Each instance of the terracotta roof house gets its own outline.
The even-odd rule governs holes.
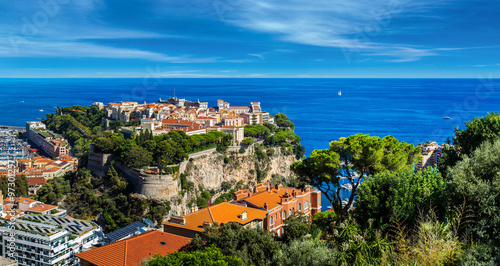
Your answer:
[[[248,207],[243,204],[230,203],[226,202],[223,202],[218,204],[210,206],[180,217],[173,216],[170,220],[162,223],[164,231],[170,233],[193,238],[199,233],[204,231],[204,228],[214,223],[224,224],[231,222],[236,222],[244,226],[258,228],[263,228],[263,222],[266,218],[267,213],[266,211]]]
[[[48,204],[46,204],[40,203],[42,204],[37,204],[37,205],[31,208],[30,208],[25,212],[29,213],[48,214],[50,214],[52,210],[57,210],[57,206]]]
[[[159,231],[149,231],[130,238],[94,249],[76,254],[77,257],[80,258],[80,265],[85,266],[130,266],[141,265],[141,261],[156,254],[163,255],[167,255],[176,251],[188,243],[191,239],[189,238],[167,233]]]
[[[255,185],[253,191],[247,189],[235,192],[235,201],[249,206],[255,208],[266,211],[268,214],[263,226],[267,230],[274,231],[279,237],[283,232],[284,220],[297,211],[305,214],[306,215],[313,215],[316,213],[321,211],[321,193],[318,189],[307,188],[302,190],[291,187],[283,187],[278,185],[272,186],[267,182]]]

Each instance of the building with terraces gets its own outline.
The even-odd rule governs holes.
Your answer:
[[[15,259],[19,265],[34,265],[38,266],[61,265],[79,265],[79,259],[74,255],[80,252],[88,250],[92,246],[96,245],[102,237],[101,228],[92,222],[86,222],[76,219],[46,215],[29,214],[17,219],[15,224],[8,220],[0,220],[1,225],[0,228],[0,256]],[[15,241],[11,241],[11,235],[14,236]]]
[[[37,122],[26,122],[26,134],[29,140],[37,146],[44,152],[49,156],[53,158],[58,157],[65,156],[69,155],[70,147],[69,142],[60,135],[47,130],[45,125],[41,122],[35,121]]]
[[[267,215],[262,227],[267,230],[272,231],[278,236],[282,236],[284,223],[286,218],[296,214],[297,212],[312,216],[316,213],[321,212],[321,193],[318,189],[308,188],[302,190],[291,187],[283,187],[277,184],[273,187],[267,182],[255,185],[254,190],[242,190],[235,192],[235,202],[254,208],[265,211]]]

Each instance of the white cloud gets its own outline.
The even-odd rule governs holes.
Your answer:
[[[361,0],[343,1],[321,0],[312,1],[292,0],[261,0],[257,1],[240,1],[222,14],[225,21],[233,25],[251,30],[275,35],[281,40],[288,42],[307,45],[326,47],[340,48],[349,53],[361,53],[373,56],[380,56],[395,62],[415,61],[423,57],[436,55],[440,51],[451,50],[454,48],[424,48],[406,44],[377,42],[376,37],[383,34],[392,20],[401,15],[410,16],[427,16],[426,12],[450,3],[451,1],[446,1],[423,0],[419,1],[399,0]],[[250,54],[257,57],[257,54]]]
[[[219,58],[195,58],[187,56],[169,56],[164,54],[136,49],[124,48],[120,48],[83,42],[59,41],[54,42],[38,41],[29,41],[18,46],[9,46],[9,42],[0,44],[0,57],[37,57],[80,58],[100,58],[123,59],[141,59],[155,61],[178,63],[207,63],[216,62]]]

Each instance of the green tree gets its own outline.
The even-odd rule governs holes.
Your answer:
[[[500,140],[497,140],[492,143],[488,141],[479,146],[470,156],[464,155],[463,160],[459,162],[453,167],[449,169],[448,176],[448,191],[451,202],[451,206],[459,206],[465,202],[472,212],[474,222],[469,228],[469,232],[475,241],[481,241],[494,248],[496,254],[500,254],[500,152]]]
[[[359,189],[356,204],[355,213],[357,218],[367,227],[369,219],[373,219],[377,228],[387,228],[393,218],[407,221],[410,225],[414,225],[417,221],[420,211],[424,211],[431,206],[444,208],[444,195],[445,183],[440,173],[435,168],[427,168],[422,171],[416,172],[411,169],[395,172],[384,172],[368,178]]]
[[[251,137],[248,137],[244,138],[241,142],[242,145],[252,145],[254,143],[254,139]]]
[[[107,175],[108,181],[111,187],[116,191],[121,191],[125,190],[128,184],[127,180],[117,173],[116,168],[115,170],[114,166],[110,166],[108,170]]]
[[[275,122],[278,126],[278,127],[290,129],[292,131],[294,131],[295,126],[293,122],[289,121],[287,116],[286,115],[282,113],[277,113],[274,118]]]
[[[453,141],[454,147],[447,147],[444,152],[444,157],[440,162],[439,168],[445,177],[447,176],[448,168],[452,167],[460,160],[462,155],[471,155],[475,149],[479,147],[483,142],[487,141],[491,142],[500,138],[500,113],[489,113],[484,117],[477,117],[472,120],[465,123],[466,127],[463,129],[459,130],[458,127],[455,129]]]
[[[338,251],[334,249],[330,249],[326,246],[324,244],[318,243],[312,240],[295,240],[287,245],[284,245],[273,257],[272,265],[283,266],[293,266],[298,265],[298,266],[321,265],[326,266],[330,265],[335,266],[340,264]]]
[[[152,154],[145,149],[141,147],[135,147],[126,153],[123,159],[124,162],[127,167],[134,168],[140,168],[151,165],[151,163],[153,160]]]
[[[319,212],[317,213],[312,217],[312,221],[314,225],[322,230],[326,230],[330,228],[332,228],[333,223],[337,221],[337,216],[335,212],[333,211],[327,211],[325,212]]]
[[[307,234],[312,233],[312,229],[309,215],[304,215],[298,212],[286,218],[284,222],[284,233],[283,238],[286,242],[290,242],[293,240],[299,239],[303,237]]]
[[[8,177],[4,175],[1,178],[1,182],[0,187],[2,192],[3,198],[8,197]]]
[[[145,260],[145,265],[150,266],[162,266],[166,265],[175,266],[236,266],[244,265],[243,264],[242,260],[236,257],[232,256],[225,256],[216,246],[206,247],[203,251],[196,251],[188,253],[184,252],[175,252],[167,256],[155,255],[150,259]]]
[[[271,232],[258,229],[245,228],[237,223],[228,223],[221,226],[215,225],[209,227],[202,233],[192,240],[185,248],[186,251],[201,251],[207,246],[214,245],[221,250],[222,253],[227,256],[233,256],[241,258],[243,261],[244,265],[267,265],[268,262],[279,249],[279,243],[274,238]]]
[[[323,150],[314,150],[309,158],[296,162],[291,165],[291,169],[299,178],[303,185],[311,185],[319,189],[329,200],[339,216],[343,218],[352,205],[361,181],[367,176],[370,176],[387,170],[392,171],[397,171],[410,168],[420,159],[420,149],[404,142],[400,142],[392,136],[388,136],[381,138],[362,134],[358,134],[346,138],[342,138],[338,141],[331,141],[329,149]],[[352,188],[352,192],[346,204],[342,204],[340,195],[341,187],[340,179],[346,178]]]
[[[29,188],[27,179],[25,175],[19,175],[21,176],[17,176],[14,183],[15,183],[15,193],[17,197],[23,197],[28,196],[29,192]]]

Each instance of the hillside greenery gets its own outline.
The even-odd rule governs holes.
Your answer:
[[[161,224],[164,216],[170,211],[170,202],[142,198],[133,194],[133,186],[117,172],[111,165],[105,178],[103,179],[93,177],[87,169],[83,168],[79,169],[76,173],[52,179],[40,188],[37,194],[38,200],[50,204],[56,205],[61,201],[63,202],[62,207],[66,208],[69,214],[74,217],[85,220],[91,220],[99,217],[107,232],[113,231],[143,218],[147,218],[157,224]]]
[[[261,178],[266,175],[265,162],[279,149],[303,159],[290,167],[300,179],[290,182],[299,186],[315,186],[325,194],[335,211],[316,214],[310,218],[300,213],[286,219],[282,237],[273,236],[271,232],[245,227],[235,223],[213,224],[178,252],[167,256],[155,256],[146,262],[150,265],[437,265],[499,265],[500,260],[500,116],[496,112],[467,122],[465,128],[454,132],[453,143],[445,148],[445,156],[437,169],[429,168],[415,173],[414,168],[420,157],[420,149],[389,136],[382,138],[359,134],[331,142],[328,149],[316,150],[306,159],[298,136],[294,132],[295,125],[282,113],[274,116],[276,124],[252,125],[245,127],[246,145],[257,139],[263,141],[263,145],[255,145],[255,170],[248,174]],[[130,167],[139,168],[149,165],[156,165],[162,169],[186,159],[189,153],[210,148],[224,151],[232,140],[224,134],[212,133],[188,137],[184,132],[173,131],[166,135],[153,137],[151,132],[145,132],[128,139],[116,131],[123,123],[111,123],[113,131],[104,131],[100,126],[103,115],[97,108],[76,107],[58,109],[55,115],[48,115],[45,121],[49,128],[67,137],[80,157],[84,157],[92,143],[96,151],[110,153]],[[132,186],[111,166],[105,178],[99,179],[92,177],[87,169],[81,168],[77,173],[52,179],[39,190],[38,199],[50,204],[62,203],[74,217],[86,219],[97,219],[111,231],[141,218],[147,218],[158,224],[170,209],[170,202],[145,199],[133,194]],[[179,175],[182,191],[200,191],[192,203],[201,207],[206,206],[216,191],[208,191],[189,182],[185,175]],[[217,203],[232,198],[236,184],[221,184],[222,193],[213,201]],[[339,193],[342,177],[351,185],[353,193],[346,203],[342,203]],[[220,155],[229,164],[232,157]],[[21,177],[18,185],[24,186]]]

